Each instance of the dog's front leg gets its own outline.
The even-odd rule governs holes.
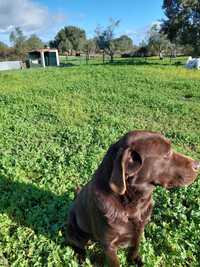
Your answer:
[[[117,252],[117,248],[115,247],[106,247],[105,250],[105,254],[107,258],[108,262],[108,266],[111,267],[120,267],[119,258],[118,260]]]
[[[144,229],[143,228],[139,230],[138,231],[134,236],[133,236],[130,249],[129,248],[128,260],[129,262],[133,262],[139,267],[140,267],[144,266],[141,258],[139,255],[139,246],[142,234]]]

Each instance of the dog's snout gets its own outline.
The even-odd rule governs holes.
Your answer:
[[[200,161],[194,161],[192,164],[193,169],[197,171],[199,171],[200,169]]]

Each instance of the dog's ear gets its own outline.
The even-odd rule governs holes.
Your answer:
[[[124,149],[120,149],[118,152],[116,157],[113,163],[113,168],[110,179],[109,184],[112,191],[120,195],[124,194],[126,190],[126,179],[131,176],[132,176],[137,173],[140,169],[142,165],[142,160],[140,154],[135,151],[129,148]]]

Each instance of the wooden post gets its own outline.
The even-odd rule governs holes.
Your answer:
[[[40,54],[41,54],[41,62],[43,67],[45,68],[45,63],[44,52],[42,50]]]
[[[61,65],[60,64],[59,57],[58,50],[56,50],[56,56],[57,66]]]

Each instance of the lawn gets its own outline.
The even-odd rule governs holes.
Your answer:
[[[85,184],[99,164],[108,147],[122,135],[132,129],[144,129],[160,131],[172,140],[174,149],[200,160],[200,72],[187,70],[184,67],[166,62],[161,63],[155,60],[147,61],[128,61],[122,60],[115,64],[93,64],[59,68],[36,69],[19,71],[0,72],[0,266],[25,267],[39,266],[58,267],[74,267],[78,266],[76,255],[69,247],[63,246],[63,240],[60,229],[66,217],[68,208],[74,196],[74,189],[79,185]],[[198,179],[192,186],[178,190],[168,191],[158,187],[154,194],[154,211],[151,222],[146,228],[140,249],[146,267],[173,267],[186,266],[195,267],[200,266],[200,180]],[[90,246],[87,251],[87,259],[84,266],[92,266],[90,259],[101,249],[97,246]],[[125,253],[122,249],[119,254],[122,266],[127,267]]]

